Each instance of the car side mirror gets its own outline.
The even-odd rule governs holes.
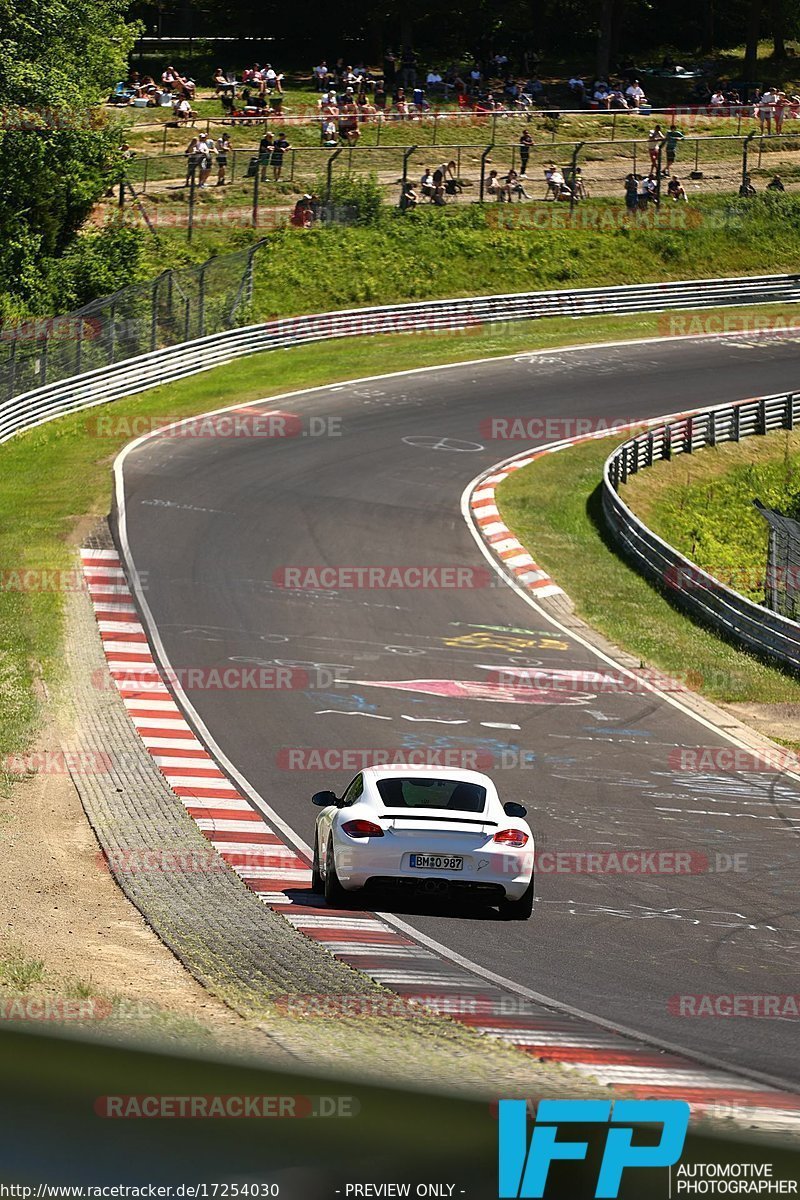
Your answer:
[[[338,799],[334,792],[328,790],[315,793],[312,797],[312,804],[321,807],[326,807],[338,804]]]
[[[521,818],[525,818],[527,814],[527,810],[524,805],[514,802],[506,802],[503,807],[505,814],[510,817]]]

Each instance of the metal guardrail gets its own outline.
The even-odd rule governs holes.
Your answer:
[[[121,360],[20,394],[0,403],[0,443],[23,431],[65,414],[87,408],[229,362],[243,355],[328,339],[375,334],[459,330],[482,325],[547,317],[662,311],[670,309],[800,301],[800,276],[781,275],[682,281],[575,290],[561,290],[432,301],[302,316],[235,328]],[[112,348],[124,344],[112,336],[108,341]]]
[[[652,428],[619,446],[605,463],[602,487],[602,509],[610,532],[622,552],[643,575],[658,585],[676,604],[696,618],[760,656],[769,656],[794,671],[800,670],[800,624],[750,600],[721,583],[652,532],[632,511],[617,492],[632,474],[680,454],[690,454],[702,448],[800,425],[800,393],[788,393],[720,406]]]

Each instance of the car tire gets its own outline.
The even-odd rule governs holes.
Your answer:
[[[336,870],[332,838],[328,843],[326,862],[326,872],[324,882],[324,896],[327,905],[333,907],[344,907],[347,901],[347,894],[340,882]]]
[[[324,882],[320,871],[318,842],[315,835],[312,869],[311,888],[312,892],[320,895],[324,894]]]
[[[520,898],[516,900],[503,899],[499,905],[499,911],[502,918],[506,920],[526,920],[530,918],[533,910],[534,896],[534,882],[533,878]]]

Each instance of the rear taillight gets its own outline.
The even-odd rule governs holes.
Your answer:
[[[493,841],[505,845],[515,847],[522,847],[526,845],[529,839],[526,833],[517,829],[509,828],[497,832],[493,837]]]
[[[370,821],[363,819],[355,819],[343,823],[341,827],[344,833],[353,838],[362,838],[383,836],[384,832],[380,826]]]

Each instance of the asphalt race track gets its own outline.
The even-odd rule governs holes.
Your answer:
[[[496,669],[536,667],[566,671],[609,669],[508,588],[481,572],[469,588],[290,590],[281,585],[285,566],[487,566],[460,513],[461,492],[476,475],[529,443],[487,440],[481,422],[493,415],[632,420],[794,388],[800,383],[800,346],[793,341],[672,341],[543,353],[331,387],[259,405],[301,416],[306,433],[283,438],[151,437],[130,451],[123,466],[130,550],[171,666],[176,669],[285,664],[338,675],[339,685],[285,690],[190,690],[191,701],[221,748],[254,788],[307,843],[313,835],[312,791],[343,787],[356,770],[309,770],[302,751],[438,748],[492,757],[501,796],[527,803],[540,851],[676,850],[708,856],[710,869],[684,875],[539,873],[533,920],[504,924],[494,913],[461,912],[420,903],[402,913],[408,924],[478,964],[563,1003],[734,1066],[800,1084],[796,1023],[788,1020],[690,1018],[676,1015],[669,999],[680,995],[797,993],[800,786],[775,774],[700,773],[679,768],[674,748],[731,744],[654,693],[543,692],[540,704],[474,698],[452,681],[486,681]],[[339,436],[307,434],[308,416],[339,419]],[[747,855],[744,871],[716,870],[717,856]]]

